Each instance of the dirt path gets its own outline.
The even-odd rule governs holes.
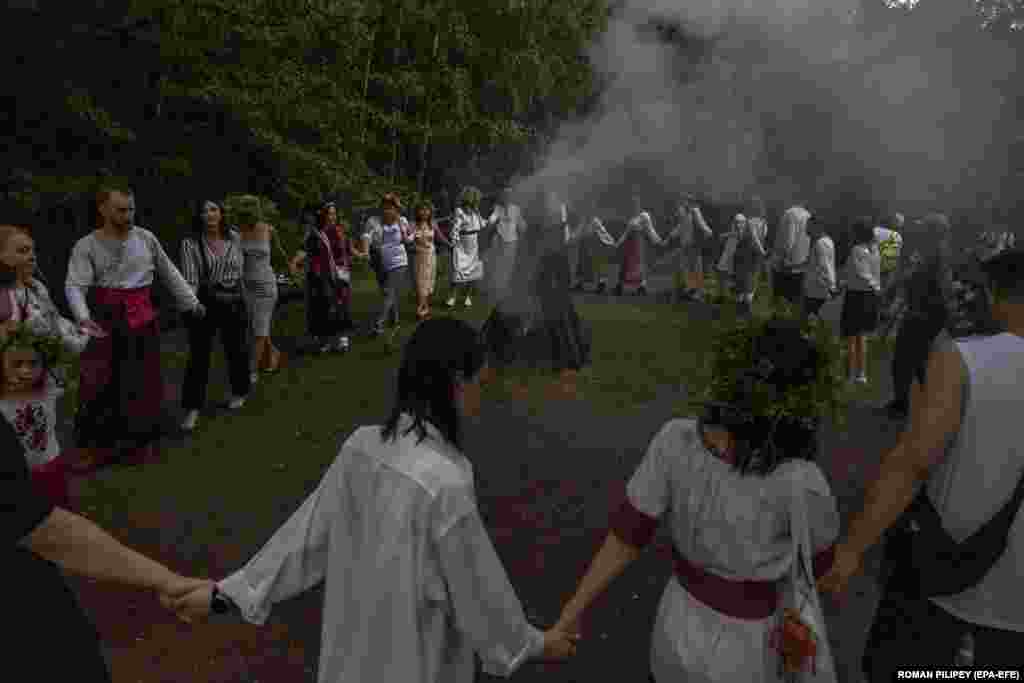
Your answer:
[[[542,626],[552,623],[605,536],[610,488],[630,476],[654,433],[671,415],[680,390],[673,387],[655,400],[612,419],[596,419],[584,401],[554,401],[538,414],[531,414],[523,403],[489,404],[467,435],[467,447],[475,466],[479,504],[500,555],[532,621]],[[227,623],[188,627],[167,616],[151,596],[86,581],[75,581],[83,604],[96,621],[108,647],[116,683],[183,682],[198,683],[315,681],[322,595],[319,589],[279,607],[266,627]],[[562,666],[527,664],[514,679],[528,683],[608,680],[644,682],[648,664],[648,648],[655,607],[668,576],[669,564],[664,545],[655,544],[613,585],[591,611],[584,626],[587,637],[575,662]],[[216,549],[191,547],[189,529],[205,521],[171,510],[152,519],[126,519],[115,534],[182,570],[210,561],[212,576],[222,576],[244,563],[250,550],[228,546]],[[854,408],[846,434],[858,434],[859,441],[833,433],[825,435],[824,466],[845,514],[859,501],[863,482],[876,466],[882,449],[896,434],[866,408]],[[859,577],[843,610],[830,609],[827,619],[843,682],[859,683],[858,660],[877,595],[871,575]],[[176,419],[179,413],[173,391],[167,412]],[[181,342],[168,337],[170,349]],[[479,682],[493,680],[481,673]]]

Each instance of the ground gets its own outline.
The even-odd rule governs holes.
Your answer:
[[[686,382],[663,380],[654,394],[616,410],[598,409],[588,397],[541,404],[512,400],[488,403],[467,436],[467,451],[475,462],[478,502],[497,548],[530,618],[539,626],[551,625],[602,541],[607,527],[609,490],[630,476],[650,438],[686,398]],[[331,444],[347,435],[344,429],[317,436],[299,418],[292,441],[320,443],[318,462],[290,462],[291,452],[268,458],[251,455],[251,469],[225,463],[248,414],[208,421],[208,433],[192,437],[204,450],[183,439],[171,439],[165,449],[167,462],[132,471],[114,467],[79,485],[85,511],[131,545],[163,560],[182,573],[219,578],[239,567],[302,500],[297,491],[309,492],[336,451]],[[319,643],[321,593],[318,589],[278,607],[266,626],[260,627],[220,620],[192,627],[178,623],[148,594],[73,578],[82,603],[97,624],[106,642],[116,683],[314,681]],[[583,623],[585,639],[574,662],[562,665],[527,664],[514,678],[520,681],[646,681],[649,638],[656,604],[670,570],[664,544],[656,542],[596,603]],[[823,464],[845,513],[860,500],[861,486],[896,433],[865,405],[854,405],[846,431],[826,433]],[[855,682],[860,651],[874,606],[875,588],[870,573],[858,578],[843,609],[829,606],[828,622],[843,681]],[[310,383],[344,383],[319,359],[294,355],[291,367],[260,390],[289,401],[316,400]],[[364,414],[348,416],[346,425],[380,420],[372,408],[381,401],[367,398]],[[373,362],[390,363],[385,351],[360,348]],[[178,491],[153,490],[163,476],[178,483]],[[166,341],[168,354],[181,353],[180,339],[171,334]],[[169,414],[178,415],[174,390],[168,395]],[[274,480],[287,495],[274,496]],[[695,310],[690,325],[708,311]],[[256,398],[250,410],[258,413],[262,406]],[[290,437],[292,425],[277,423]],[[171,380],[180,377],[180,368],[170,370]],[[657,354],[652,352],[648,365],[654,369]],[[617,378],[602,378],[608,387]]]

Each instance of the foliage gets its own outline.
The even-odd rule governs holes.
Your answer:
[[[754,318],[749,321],[725,321],[714,334],[710,379],[701,393],[703,402],[735,403],[739,387],[745,386],[744,408],[754,417],[787,417],[805,421],[828,417],[838,426],[844,426],[848,390],[843,378],[842,345],[827,324],[815,317],[804,320],[793,307],[778,302],[775,313],[768,318]],[[772,320],[798,323],[805,338],[813,342],[818,352],[813,382],[793,387],[781,394],[770,382],[760,381],[750,383],[744,381],[765,359],[758,356],[755,343]]]
[[[10,349],[32,349],[42,356],[44,366],[51,372],[59,372],[69,366],[73,359],[73,354],[66,349],[61,339],[50,333],[44,322],[42,327],[35,325],[32,320],[20,322],[5,334],[0,345],[0,354]]]

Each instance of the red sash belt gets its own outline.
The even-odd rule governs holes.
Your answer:
[[[673,547],[675,573],[680,582],[693,597],[715,610],[730,617],[747,620],[760,620],[768,618],[774,614],[779,602],[778,581],[733,580],[714,575],[691,563]]]
[[[100,306],[108,306],[115,307],[124,306],[126,321],[130,329],[137,329],[146,325],[156,319],[156,313],[150,297],[150,287],[144,287],[132,289],[124,289],[93,287],[92,292],[95,303]]]

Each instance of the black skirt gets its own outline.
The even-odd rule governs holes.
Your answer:
[[[580,370],[590,364],[591,348],[591,331],[571,306],[556,316],[525,315],[502,312],[498,307],[494,310],[482,327],[481,332],[491,363],[497,366],[517,366],[558,371],[563,370]]]
[[[879,294],[873,291],[853,291],[847,290],[843,304],[840,323],[841,336],[846,337],[866,335],[875,331],[879,323]]]

